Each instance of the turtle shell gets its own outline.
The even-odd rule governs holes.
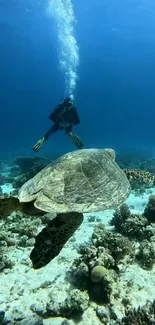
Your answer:
[[[34,201],[34,206],[37,208],[46,212],[66,213],[71,211],[78,212],[93,212],[111,208],[115,208],[127,198],[130,192],[130,184],[124,172],[119,167],[115,161],[115,152],[111,149],[84,149],[71,152],[64,155],[50,164],[42,170],[31,179],[23,185],[19,192],[19,202],[27,202]]]

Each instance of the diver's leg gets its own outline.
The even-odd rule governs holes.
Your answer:
[[[48,130],[44,136],[45,140],[48,140],[49,136],[54,133],[58,131],[59,129],[59,125],[57,124],[53,124],[53,126]]]

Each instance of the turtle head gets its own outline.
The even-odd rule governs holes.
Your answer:
[[[29,202],[34,201],[37,197],[39,191],[36,191],[36,189],[33,182],[33,179],[31,179],[25,183],[21,188],[19,191],[18,196],[19,202]]]

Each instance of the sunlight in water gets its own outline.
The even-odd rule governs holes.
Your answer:
[[[65,95],[68,95],[74,97],[74,90],[76,86],[77,76],[77,70],[79,62],[79,55],[78,46],[74,34],[74,26],[76,21],[74,15],[73,6],[71,0],[49,0],[48,6],[47,10],[51,17],[55,19],[57,25],[57,29],[59,41],[59,45],[60,67],[63,72],[65,76]]]

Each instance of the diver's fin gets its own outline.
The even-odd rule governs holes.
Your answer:
[[[68,240],[73,234],[83,221],[83,213],[72,212],[70,213],[66,213],[58,214],[56,218],[50,221],[50,223],[36,236],[34,248],[31,253],[30,256],[33,266],[34,269],[38,269],[48,264],[53,258],[57,256],[65,244]]]
[[[72,140],[75,145],[78,149],[82,149],[83,145],[83,144],[81,140],[77,135],[73,134],[72,136]]]

